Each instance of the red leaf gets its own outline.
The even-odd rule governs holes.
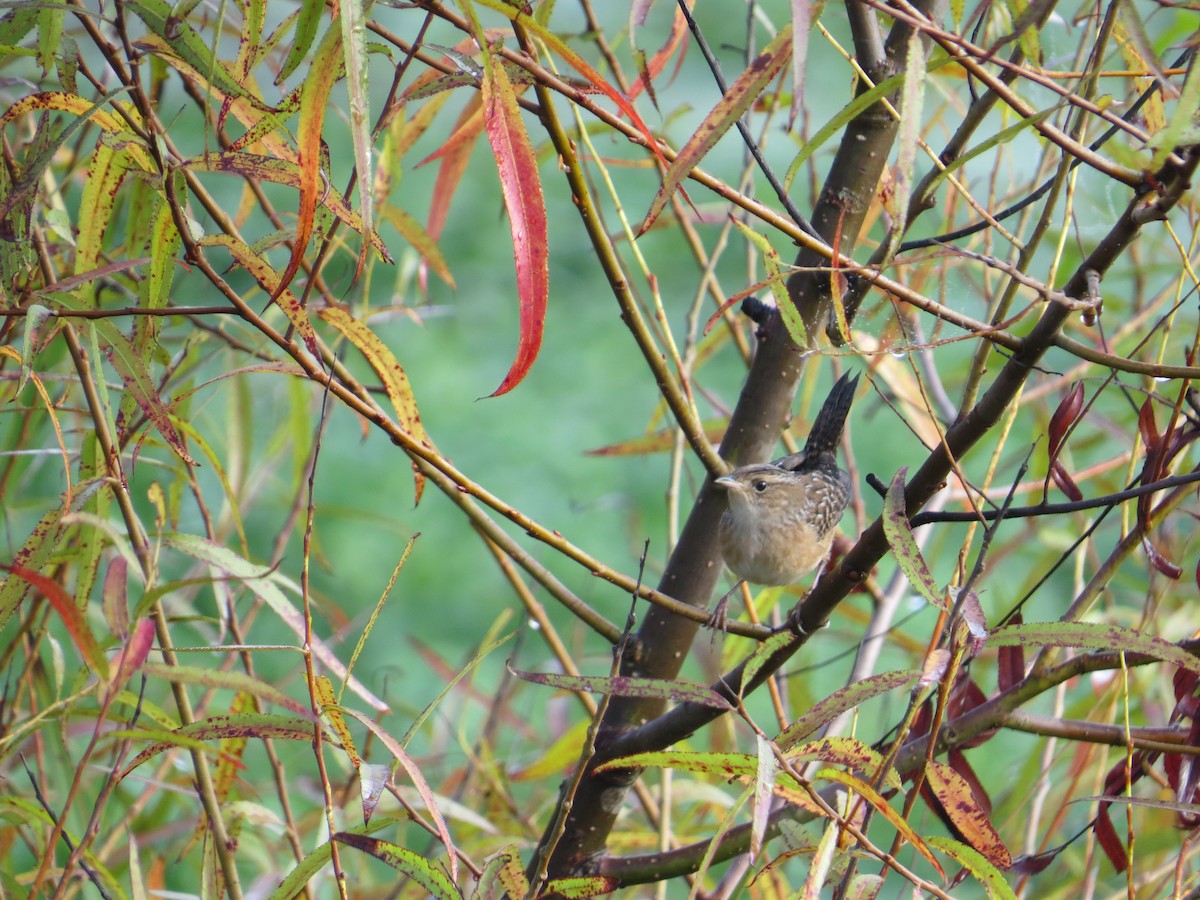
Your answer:
[[[1165,576],[1177,581],[1182,575],[1182,568],[1163,556],[1153,543],[1148,536],[1143,536],[1142,545],[1153,567]]]
[[[1038,854],[1021,856],[1014,860],[1013,866],[1008,870],[1012,875],[1021,876],[1026,876],[1040,873],[1048,867],[1068,845],[1064,845]]]
[[[1054,460],[1051,465],[1051,475],[1056,485],[1071,501],[1079,501],[1083,499],[1082,492],[1059,460]]]
[[[417,168],[439,158],[441,162],[431,200],[427,230],[431,238],[436,241],[440,235],[445,223],[451,200],[459,184],[478,136],[483,132],[482,100],[478,94],[472,94],[460,114],[451,135],[441,147],[419,162]]]
[[[523,380],[538,354],[541,345],[548,294],[547,220],[535,155],[522,121],[512,86],[498,58],[488,54],[482,88],[486,132],[496,159],[513,239],[520,312],[520,337],[516,359],[501,384],[490,396],[499,396],[509,391]]]
[[[933,808],[946,819],[959,837],[987,858],[989,862],[1001,869],[1011,866],[1011,855],[992,823],[985,807],[986,795],[981,797],[975,793],[972,785],[952,766],[937,760],[929,760],[926,769],[926,784],[934,800]],[[929,796],[923,791],[923,796],[929,801]]]
[[[1153,413],[1152,401],[1148,396],[1139,411],[1138,425],[1142,440],[1148,449],[1158,443],[1159,437]]]
[[[997,667],[998,671],[997,675],[998,689],[1003,692],[1009,689],[1023,679],[1025,674],[1025,667],[1022,647],[1018,645],[1001,646],[998,651]],[[1008,618],[1006,624],[1017,625],[1023,623],[1023,618],[1019,612]]]
[[[1084,391],[1082,382],[1076,382],[1073,388],[1062,400],[1052,416],[1048,430],[1049,457],[1052,465],[1057,458],[1067,434],[1071,427],[1078,419],[1083,407],[1083,401]]]
[[[83,658],[97,674],[104,676],[108,670],[106,659],[100,650],[89,627],[83,612],[61,586],[51,578],[17,564],[10,565],[0,564],[0,569],[6,570],[37,588],[49,601],[62,620],[72,640]]]
[[[1073,501],[1082,500],[1083,494],[1060,461],[1059,456],[1068,434],[1079,418],[1083,409],[1084,391],[1082,382],[1077,382],[1060,403],[1051,418],[1048,428],[1048,463],[1050,475],[1059,489]]]
[[[118,659],[118,668],[112,683],[115,688],[121,688],[144,663],[152,647],[155,637],[155,625],[152,619],[144,618],[139,623],[123,647]]]
[[[1110,804],[1106,803],[1101,803],[1097,812],[1094,834],[1117,873],[1124,872],[1128,864],[1128,854],[1110,819],[1108,811]]]

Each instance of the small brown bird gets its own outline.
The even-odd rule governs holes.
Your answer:
[[[775,586],[791,584],[818,566],[830,552],[835,529],[848,503],[851,486],[850,476],[837,465],[836,453],[859,378],[846,375],[838,379],[818,414],[803,450],[770,463],[742,466],[713,482],[728,492],[728,507],[719,524],[719,542],[726,564],[740,578],[756,584]]]

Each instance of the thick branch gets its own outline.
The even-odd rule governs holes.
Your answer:
[[[807,350],[794,345],[777,313],[763,325],[758,349],[720,450],[723,457],[736,464],[768,458],[788,419]],[[877,103],[848,124],[811,222],[827,246],[839,235],[842,248],[853,247],[892,146],[898,123]],[[553,878],[582,870],[589,859],[603,852],[626,791],[638,775],[636,771],[585,776],[575,796],[562,798],[572,806],[562,836],[552,853],[548,873]],[[706,605],[721,571],[722,563],[716,542],[717,520],[726,507],[708,480],[703,486],[660,583],[660,591],[697,606]],[[676,676],[694,640],[697,625],[656,607],[650,608],[622,664],[623,675],[669,679]],[[809,323],[808,334],[819,335],[829,310],[829,278],[819,271],[826,259],[817,251],[802,247],[795,262],[802,269],[788,281],[790,297]],[[875,16],[857,0],[851,0],[857,47],[876,48],[868,62],[870,78],[877,82],[891,75],[909,34],[907,25],[897,25],[883,49],[871,32]],[[661,701],[614,697],[596,737],[597,752],[589,766],[610,755],[608,750],[623,734],[662,713]]]

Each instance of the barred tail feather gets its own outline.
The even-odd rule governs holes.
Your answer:
[[[817,416],[804,448],[803,453],[806,458],[812,460],[822,454],[835,454],[840,441],[846,419],[855,396],[859,376],[846,373],[835,383]]]

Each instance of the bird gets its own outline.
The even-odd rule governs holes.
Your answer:
[[[719,522],[719,543],[726,565],[739,579],[764,586],[790,585],[818,567],[829,556],[835,528],[848,504],[852,484],[849,474],[838,466],[836,453],[859,380],[846,374],[835,383],[816,418],[803,449],[771,462],[741,466],[713,482],[726,493],[728,505]]]

